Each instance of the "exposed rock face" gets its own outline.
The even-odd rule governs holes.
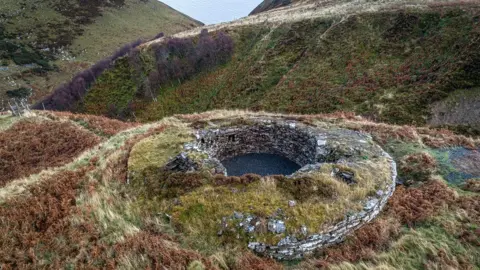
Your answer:
[[[362,202],[363,209],[357,212],[351,211],[339,222],[332,224],[318,224],[319,231],[309,232],[305,226],[296,229],[300,234],[290,235],[285,220],[293,216],[286,217],[280,207],[274,215],[267,217],[259,217],[249,213],[232,212],[231,217],[224,217],[218,234],[220,237],[227,228],[227,223],[233,222],[239,230],[250,235],[253,241],[249,243],[248,247],[258,253],[280,260],[287,260],[298,259],[318,248],[325,247],[342,241],[347,234],[367,223],[377,216],[395,189],[397,172],[395,163],[391,157],[372,141],[371,136],[354,131],[336,128],[325,128],[310,126],[299,122],[280,119],[250,119],[248,124],[229,125],[222,127],[217,126],[196,131],[196,141],[185,144],[183,153],[172,160],[169,164],[174,164],[173,168],[206,169],[214,173],[228,174],[220,161],[232,157],[252,153],[268,153],[284,156],[302,166],[302,168],[286,178],[292,180],[303,177],[319,172],[324,166],[334,164],[334,168],[331,172],[331,178],[344,182],[348,185],[356,185],[356,174],[347,168],[366,168],[371,171],[373,167],[366,166],[366,160],[385,168],[389,168],[388,175],[378,176],[377,183],[378,188],[374,196],[366,197]],[[261,231],[272,234],[285,236],[276,245],[266,244],[255,240],[254,234]],[[298,204],[294,201],[285,201],[285,207],[296,208]],[[376,177],[377,172],[369,172]],[[187,163],[182,165],[181,160]]]

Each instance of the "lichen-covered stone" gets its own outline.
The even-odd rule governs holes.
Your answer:
[[[248,242],[248,247],[259,254],[281,260],[288,260],[301,258],[315,249],[328,246],[340,242],[350,233],[373,219],[382,209],[394,190],[397,173],[395,161],[373,142],[369,135],[325,125],[309,125],[279,117],[252,117],[234,121],[213,121],[190,133],[194,135],[173,155],[159,169],[175,172],[185,172],[198,171],[206,178],[200,181],[205,185],[179,195],[180,204],[171,204],[172,222],[184,229],[184,233],[188,233],[188,228],[194,226],[202,227],[202,233],[217,237],[220,241],[236,241],[240,244]],[[285,176],[249,178],[229,177],[221,160],[250,153],[266,153],[284,156],[300,165],[301,169],[291,175]]]

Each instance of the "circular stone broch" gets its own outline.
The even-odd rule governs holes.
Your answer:
[[[168,216],[179,232],[189,239],[195,239],[209,245],[242,245],[260,254],[282,260],[298,259],[317,248],[325,247],[342,241],[346,235],[372,220],[380,212],[395,189],[396,165],[392,158],[375,143],[369,135],[336,127],[331,123],[319,122],[306,124],[291,118],[276,116],[256,116],[205,120],[193,122],[186,121],[181,125],[173,126],[160,134],[145,139],[133,147],[129,162],[130,180],[140,186],[146,186],[150,195],[162,201],[160,209]],[[296,164],[300,169],[288,175],[256,175],[230,176],[222,161],[251,154],[276,155]],[[248,166],[242,169],[248,172]]]

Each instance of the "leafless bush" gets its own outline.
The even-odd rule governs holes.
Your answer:
[[[12,98],[7,101],[8,106],[8,110],[15,116],[23,116],[31,112],[29,106],[29,104],[27,98]]]

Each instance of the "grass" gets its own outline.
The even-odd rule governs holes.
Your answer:
[[[306,270],[315,267],[325,267],[329,269],[433,269],[448,267],[459,269],[471,269],[478,265],[477,255],[480,250],[475,246],[475,242],[467,242],[462,235],[471,230],[471,226],[478,220],[478,211],[474,210],[475,206],[464,207],[479,197],[458,197],[456,192],[440,181],[433,181],[416,188],[400,188],[394,194],[382,216],[370,224],[358,230],[341,245],[327,249],[323,252],[317,255],[320,260],[312,260],[304,262],[300,266]],[[458,217],[466,211],[470,213],[460,218]],[[409,227],[401,227],[402,223]]]
[[[2,131],[6,130],[12,126],[15,123],[21,118],[13,117],[13,116],[9,114],[10,115],[1,115],[0,118],[0,131]]]
[[[13,81],[16,85],[0,84],[0,98],[5,96],[6,91],[22,86],[33,89],[34,94],[31,100],[36,101],[48,94],[57,86],[70,80],[73,75],[85,69],[92,64],[108,56],[124,44],[131,42],[137,39],[150,39],[159,33],[171,34],[198,26],[202,24],[172,9],[161,2],[150,0],[146,1],[130,0],[125,0],[123,4],[118,5],[105,1],[100,1],[79,6],[76,0],[71,0],[60,2],[56,0],[26,1],[21,2],[8,0],[2,0],[0,6],[0,13],[5,16],[5,22],[0,25],[0,38],[5,42],[16,47],[9,55],[0,54],[0,58],[7,64],[9,70],[0,72],[0,79],[7,81]],[[33,67],[16,66],[35,63]]]
[[[377,255],[375,264],[369,263],[361,263],[354,265],[346,263],[330,267],[330,269],[372,269],[376,267],[379,269],[438,269],[438,267],[450,267],[460,269],[467,267],[473,267],[478,264],[475,257],[478,253],[471,254],[472,249],[464,246],[454,237],[441,228],[434,226],[430,226],[423,228],[419,228],[405,235],[397,241],[390,251]]]
[[[125,122],[92,115],[88,115],[76,114],[65,112],[57,112],[53,114],[47,112],[43,114],[50,119],[55,120],[59,120],[63,118],[66,118],[80,125],[86,129],[100,136],[105,137],[110,137],[122,131],[135,127],[139,125],[138,123],[130,122]]]
[[[185,143],[193,139],[193,135],[191,130],[184,126],[172,127],[167,129],[166,131],[152,137],[146,138],[136,144],[130,153],[130,157],[128,163],[128,168],[133,180],[137,179],[142,179],[142,177],[150,177],[146,173],[152,168],[159,168],[164,165],[171,158],[180,153]]]
[[[426,8],[422,10],[410,9],[392,10],[352,15],[340,21],[337,17],[318,18],[300,21],[286,22],[272,26],[260,24],[229,28],[227,33],[235,39],[235,54],[231,61],[213,71],[199,74],[193,78],[180,84],[163,85],[155,103],[136,98],[133,102],[135,114],[140,121],[151,121],[179,113],[189,113],[226,108],[261,110],[276,112],[312,114],[340,111],[351,111],[375,120],[395,124],[424,125],[431,115],[430,106],[436,102],[444,99],[458,89],[470,89],[477,85],[476,72],[476,51],[471,49],[478,43],[479,26],[477,22],[478,10],[470,6],[464,9],[446,6]],[[116,87],[102,84],[100,89],[94,86],[92,90],[104,93]],[[94,110],[85,110],[89,113],[99,113]]]
[[[275,114],[238,111],[213,111],[205,113],[166,118],[159,122],[138,126],[120,126],[117,134],[106,137],[101,143],[76,157],[68,164],[56,166],[11,182],[0,189],[0,211],[5,219],[0,220],[4,233],[0,234],[0,263],[2,267],[61,268],[144,267],[193,268],[202,266],[206,269],[309,269],[315,267],[328,267],[332,269],[360,269],[427,268],[450,267],[458,269],[468,269],[478,265],[479,252],[476,232],[478,228],[480,208],[478,194],[474,191],[462,191],[453,186],[447,186],[439,176],[430,175],[435,181],[426,181],[415,186],[398,188],[382,215],[370,224],[357,231],[344,243],[314,254],[302,263],[282,264],[256,256],[237,244],[248,239],[226,234],[223,238],[216,236],[214,220],[220,211],[231,215],[236,207],[243,211],[253,211],[244,204],[249,199],[255,212],[273,211],[274,207],[261,207],[257,201],[271,202],[279,199],[286,212],[296,210],[288,207],[288,199],[294,198],[292,192],[274,181],[260,182],[254,179],[248,184],[230,181],[216,183],[214,178],[192,188],[185,184],[206,175],[176,175],[169,184],[181,184],[169,187],[171,192],[178,195],[182,204],[171,204],[157,194],[155,199],[137,185],[127,184],[128,161],[137,145],[150,149],[153,142],[148,138],[157,138],[161,143],[163,131],[163,145],[166,149],[164,156],[179,150],[170,143],[176,140],[180,146],[185,138],[179,136],[189,125],[200,122],[218,124],[223,122],[234,123],[249,117],[275,117]],[[345,127],[349,126],[372,131],[376,138],[397,149],[398,158],[416,153],[418,149],[433,150],[422,143],[421,136],[434,136],[434,130],[375,124],[350,114],[336,114],[320,116],[285,116],[289,119],[326,126]],[[47,113],[45,121],[70,123],[77,128],[78,119],[103,123],[98,126],[115,127],[115,121],[97,117],[78,116],[62,113]],[[309,198],[296,201],[306,210],[300,213],[306,222],[310,218],[316,218],[336,209],[309,206]],[[352,200],[363,196],[371,187],[368,181],[356,192],[348,193]],[[233,201],[232,187],[238,190],[243,201]],[[336,191],[330,194],[347,192],[344,185],[333,185]],[[259,190],[267,190],[271,196],[260,196]],[[169,218],[164,214],[172,212],[180,218]],[[199,229],[199,225],[206,225],[207,229]],[[205,218],[206,213],[211,213],[211,218]]]
[[[167,35],[171,35],[193,27],[200,26],[198,22],[170,8],[161,2],[151,1],[147,1],[143,3],[139,1],[127,0],[126,5],[121,8],[107,8],[103,12],[102,16],[97,18],[95,22],[86,26],[83,34],[72,42],[71,49],[79,61],[93,62],[108,56],[118,48],[129,41],[137,39],[150,39],[158,33],[163,32]]]

